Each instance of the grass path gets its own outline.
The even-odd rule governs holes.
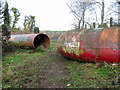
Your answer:
[[[62,84],[58,85],[59,81],[60,80],[64,77],[65,78],[69,71],[67,70],[65,66],[66,66],[64,62],[64,58],[62,57],[61,59],[61,55],[58,53],[56,45],[56,42],[53,41],[53,42],[46,52],[45,50],[44,52],[43,48],[40,48],[36,50],[27,50],[27,53],[26,50],[21,49],[3,58],[3,62],[2,63],[3,67],[3,71],[2,76],[3,74],[3,80],[2,84],[3,88],[35,88],[39,88],[44,87],[42,88],[49,87],[63,87]],[[56,86],[57,85],[59,86]]]
[[[58,53],[57,51],[56,54],[52,54],[51,57],[55,57],[53,59],[47,66],[43,71],[42,74],[44,76],[38,79],[39,81],[39,88],[47,88],[45,87],[50,88],[61,88],[65,87],[65,84],[60,82],[61,79],[64,78],[68,77],[69,75],[69,71],[66,67],[67,64],[66,64],[64,60],[66,60],[64,58],[62,59]],[[57,60],[56,58],[57,56]]]

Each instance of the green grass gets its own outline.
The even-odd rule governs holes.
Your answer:
[[[39,47],[35,50],[33,50],[17,49],[15,52],[3,57],[2,60],[2,79],[3,77],[2,83],[2,87],[5,88],[21,88],[19,87],[33,88],[37,87],[39,84],[39,82],[37,82],[38,78],[42,78],[42,72],[49,64],[55,57],[51,57],[47,54],[55,52],[53,53],[56,53],[57,50],[56,41],[52,41],[50,47],[46,50],[43,49],[43,47]],[[109,63],[105,63],[101,65],[97,68],[94,68],[100,63],[93,63],[74,61],[69,59],[65,59],[65,63],[67,63],[66,67],[70,73],[67,77],[64,78],[64,76],[61,81],[66,87],[64,88],[117,88],[118,86],[118,64],[112,65],[114,64]],[[50,78],[49,80],[48,78],[48,82],[54,82],[54,78]],[[63,59],[63,57],[61,56],[62,58],[60,59]],[[57,60],[57,57],[56,58]]]
[[[65,81],[66,87],[75,88],[117,88],[118,86],[118,65],[117,63],[114,67],[112,64],[104,63],[101,67],[95,68],[96,65],[100,63],[91,63],[74,61],[70,60],[72,61],[68,61],[68,65],[67,68],[68,68],[70,72],[70,76],[66,78],[63,78],[64,83]],[[66,85],[70,84],[69,85],[69,86]]]
[[[48,51],[54,50],[54,47],[51,46],[47,49],[49,50],[44,50],[43,47],[39,47],[35,50],[17,49],[15,52],[3,57],[2,60],[2,64],[3,68],[2,73],[2,87],[5,88],[15,88],[26,87],[30,87],[32,88],[37,87],[38,83],[37,81],[37,77],[42,77],[41,71],[42,73],[42,71],[46,66],[52,59],[45,55],[50,52]]]

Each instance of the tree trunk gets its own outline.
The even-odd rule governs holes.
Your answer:
[[[85,12],[86,6],[86,2],[83,2],[83,8],[82,21],[82,30],[84,27],[84,22]]]
[[[78,23],[78,29],[80,29],[81,20],[79,20]]]
[[[101,25],[103,25],[104,19],[104,11],[105,5],[104,4],[104,0],[102,2],[102,6],[101,19]]]

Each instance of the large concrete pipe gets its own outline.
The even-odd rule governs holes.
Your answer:
[[[118,31],[120,28],[116,27],[117,28],[113,27],[115,28],[107,28],[100,30],[75,30],[69,31],[65,33],[62,34],[59,38],[57,43],[58,51],[64,56],[68,58],[74,59],[82,61],[87,61],[94,62],[98,61],[99,62],[105,62],[116,63],[120,62],[120,58],[117,56],[119,56],[118,53],[120,50],[118,47]]]
[[[10,43],[11,41],[13,45],[14,43],[14,45],[19,47],[19,46],[23,47],[36,48],[39,46],[42,46],[46,48],[50,45],[50,41],[49,37],[45,34],[40,33],[38,34],[26,34],[12,35],[11,36],[9,40]]]

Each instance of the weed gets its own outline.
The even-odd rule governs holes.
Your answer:
[[[43,52],[45,52],[46,49],[44,47],[40,46],[36,48],[36,51]]]

